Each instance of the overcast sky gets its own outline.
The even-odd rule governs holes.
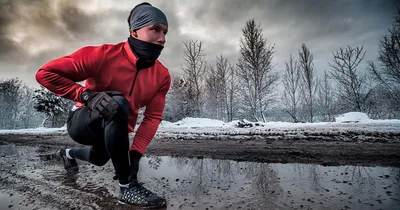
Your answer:
[[[284,63],[292,52],[297,58],[302,42],[306,44],[314,55],[315,68],[319,71],[329,70],[328,64],[332,59],[332,52],[347,45],[356,46],[363,45],[367,52],[365,60],[376,59],[379,40],[392,25],[398,1],[392,0],[272,0],[258,1],[226,0],[186,1],[181,0],[156,0],[148,2],[164,11],[168,19],[169,27],[166,44],[160,59],[169,69],[172,74],[181,72],[183,49],[183,42],[189,39],[202,40],[207,62],[214,63],[215,57],[221,54],[229,59],[232,64],[237,62],[240,38],[246,21],[252,18],[263,28],[263,35],[270,43],[275,44],[274,62],[277,71],[283,71]],[[38,87],[34,75],[41,66],[52,59],[68,54],[84,46],[123,42],[129,35],[126,19],[131,9],[142,1],[124,0],[34,0],[0,0],[0,78],[18,77],[30,86]]]

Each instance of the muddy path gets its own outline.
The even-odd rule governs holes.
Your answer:
[[[381,135],[364,139],[359,136],[335,137],[316,137],[296,139],[283,137],[276,138],[258,136],[253,138],[248,136],[242,139],[232,138],[217,139],[203,136],[196,138],[174,137],[155,138],[146,151],[146,156],[141,161],[141,169],[139,177],[147,187],[167,198],[168,204],[167,209],[258,209],[262,210],[277,209],[400,209],[400,144],[397,135],[379,134]],[[68,146],[78,146],[67,135],[59,134],[53,135],[0,135],[0,209],[136,209],[130,206],[117,205],[118,183],[112,179],[114,174],[111,161],[101,168],[79,161],[79,174],[69,174],[64,170],[61,161],[56,154],[59,149]]]
[[[205,158],[192,158],[161,156],[154,156],[150,155],[143,158],[140,163],[139,179],[149,188],[166,198],[168,203],[167,209],[185,209],[189,210],[208,209],[255,209],[259,210],[284,209],[400,209],[400,168],[390,167],[340,166],[324,166],[312,164],[280,164],[249,162],[243,162]],[[110,162],[101,167],[94,166],[78,161],[79,167],[79,173],[67,173],[63,168],[62,161],[55,155],[60,146],[49,145],[23,146],[3,143],[0,147],[0,209],[20,209],[24,210],[41,209],[112,209],[123,210],[136,208],[128,206],[117,205],[116,198],[118,194],[118,183],[111,179],[114,173]]]
[[[154,139],[146,150],[146,154],[153,155],[163,155],[177,157],[186,157],[224,159],[240,161],[265,162],[272,163],[294,163],[317,164],[325,166],[350,165],[371,166],[387,166],[400,167],[400,131],[396,132],[367,134],[365,132],[359,133],[354,132],[341,135],[321,136],[320,134],[308,135],[304,135],[294,138],[289,135],[248,136],[244,136],[243,139],[234,139],[227,137],[224,138],[212,136],[200,136],[197,138],[181,136],[159,137]],[[72,141],[67,135],[59,135],[0,135],[0,142],[6,142],[18,145],[29,145],[33,146],[40,145],[73,146],[79,146]]]

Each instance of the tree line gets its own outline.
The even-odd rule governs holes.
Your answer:
[[[217,57],[215,64],[210,64],[206,61],[203,48],[203,42],[198,40],[189,40],[184,43],[184,56],[183,75],[174,77],[167,103],[165,116],[166,120],[175,121],[185,117],[205,117],[228,121],[245,118],[254,121],[261,121],[276,120],[300,122],[333,121],[335,116],[347,112],[365,112],[372,118],[400,118],[400,9],[398,7],[393,25],[381,39],[378,46],[378,56],[376,61],[365,61],[366,51],[363,46],[339,46],[337,50],[332,53],[332,60],[327,63],[328,70],[322,71],[314,67],[314,55],[304,42],[295,55],[291,54],[285,62],[285,69],[277,69],[272,62],[275,51],[275,45],[263,37],[263,28],[252,19],[248,20],[242,30],[238,62],[234,64],[230,63],[223,55]]]
[[[73,103],[70,101],[56,96],[45,88],[33,89],[28,87],[18,78],[0,80],[0,129],[19,129],[26,128],[49,127],[61,127],[65,124],[67,115]]]
[[[221,54],[216,59],[215,63],[207,62],[202,40],[188,40],[183,43],[183,56],[182,75],[172,75],[172,81],[171,88],[167,96],[167,101],[164,113],[164,120],[175,122],[186,117],[203,117],[221,120],[228,122],[237,119],[247,119],[253,121],[286,121],[299,122],[334,121],[334,117],[342,113],[355,111],[367,113],[371,118],[400,118],[400,8],[398,8],[392,25],[387,34],[382,37],[377,47],[378,55],[376,61],[364,60],[366,52],[363,46],[339,46],[337,50],[332,53],[332,59],[327,63],[328,69],[323,71],[314,67],[314,55],[305,43],[300,45],[298,52],[290,55],[284,63],[284,69],[278,69],[273,62],[275,51],[275,44],[264,38],[262,26],[253,19],[247,21],[241,31],[239,57],[236,63],[232,63]],[[30,89],[17,78],[0,80],[0,129],[30,128],[39,126],[54,127],[63,126],[73,102],[56,96],[42,87],[38,89]],[[363,63],[366,68],[362,69]]]

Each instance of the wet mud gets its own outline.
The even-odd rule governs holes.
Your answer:
[[[316,164],[327,166],[352,165],[365,166],[377,166],[400,167],[400,130],[387,132],[371,132],[363,131],[355,131],[337,132],[329,135],[323,132],[295,131],[299,133],[295,135],[287,131],[272,132],[265,135],[242,135],[238,136],[232,135],[224,135],[202,134],[197,135],[191,134],[172,133],[164,134],[161,132],[150,144],[145,152],[150,155],[178,157],[222,159],[228,160],[258,162],[279,163],[293,163]],[[30,145],[35,146],[39,145],[76,146],[81,146],[74,142],[66,135],[59,134],[53,135],[5,135],[0,134],[0,143],[6,144],[10,143],[23,146]]]
[[[277,209],[400,209],[400,168],[395,166],[373,166],[353,165],[325,166],[318,164],[306,163],[271,163],[256,161],[239,161],[223,159],[214,159],[196,155],[189,157],[156,156],[151,152],[140,161],[139,179],[150,189],[167,198],[168,204],[167,209],[258,209],[262,210]],[[60,144],[41,143],[37,140],[35,144],[3,141],[0,145],[0,209],[137,209],[133,207],[124,205],[117,205],[116,197],[119,189],[117,181],[112,180],[113,172],[111,161],[102,167],[95,166],[79,161],[79,173],[68,173],[64,170],[61,159],[55,153],[61,148]],[[155,151],[157,145],[153,145],[151,150]]]

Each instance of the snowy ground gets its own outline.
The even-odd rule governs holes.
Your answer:
[[[336,118],[336,122],[302,123],[278,122],[250,122],[246,120],[236,121],[226,123],[218,120],[202,118],[185,118],[182,120],[174,123],[163,121],[159,127],[157,134],[159,138],[165,137],[172,138],[177,135],[183,135],[187,136],[194,135],[198,137],[202,135],[208,136],[227,135],[240,137],[240,135],[262,135],[275,134],[302,135],[304,132],[317,134],[319,133],[324,135],[329,134],[335,134],[346,132],[367,132],[372,133],[376,132],[381,133],[400,132],[400,120],[375,120],[369,119],[367,115],[363,113],[351,112],[342,115]],[[60,134],[66,134],[66,126],[59,128],[41,128],[31,129],[9,130],[0,130],[0,134],[28,134],[37,135]]]

